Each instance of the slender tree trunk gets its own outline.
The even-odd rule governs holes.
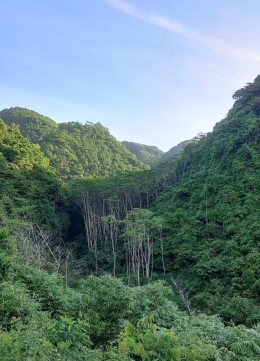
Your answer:
[[[164,254],[164,246],[162,234],[162,226],[161,224],[159,229],[160,231],[160,238],[161,250],[162,260],[163,270],[164,276],[166,272],[165,269]]]

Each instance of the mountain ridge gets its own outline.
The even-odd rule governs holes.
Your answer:
[[[141,162],[118,141],[110,134],[108,130],[99,123],[95,124],[91,123],[82,124],[77,122],[63,123],[56,123],[48,117],[43,116],[36,112],[23,108],[16,107],[0,111],[0,116],[9,126],[13,123],[18,124],[23,135],[28,138],[34,143],[40,145],[41,149],[50,160],[51,164],[59,171],[63,178],[69,180],[77,177],[98,176],[107,176],[122,172],[135,171],[150,168]]]
[[[137,159],[138,159],[144,163],[149,165],[153,168],[157,166],[161,162],[163,162],[173,157],[178,156],[181,154],[184,149],[192,140],[185,140],[172,147],[169,151],[165,152],[161,151],[158,147],[133,142],[125,141],[122,142],[132,153],[136,155]]]

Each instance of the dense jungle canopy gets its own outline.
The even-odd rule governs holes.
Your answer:
[[[225,119],[216,124],[212,133],[202,134],[180,144],[178,150],[171,148],[169,160],[158,148],[130,142],[119,143],[101,124],[57,123],[35,112],[20,108],[4,109],[0,114],[0,360],[82,360],[139,361],[201,360],[230,361],[259,360],[260,356],[260,170],[260,75],[253,82],[234,93],[235,103]]]

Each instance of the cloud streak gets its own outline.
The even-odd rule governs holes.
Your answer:
[[[175,21],[162,17],[144,12],[124,1],[120,0],[104,0],[108,3],[115,8],[134,17],[149,23],[160,27],[172,32],[189,40],[197,42],[214,51],[219,53],[223,53],[226,55],[247,60],[255,61],[260,62],[260,54],[242,49],[237,48],[230,44],[222,40],[205,36],[198,32],[187,28],[181,24]]]

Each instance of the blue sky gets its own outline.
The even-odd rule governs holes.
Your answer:
[[[182,140],[189,139],[199,132],[211,131],[215,123],[224,118],[233,104],[232,93],[254,79],[260,73],[260,0],[254,0],[138,0],[121,1],[113,0],[0,0],[0,109],[18,106],[34,110],[57,121],[102,122],[119,141],[127,140],[156,146],[165,151]]]

